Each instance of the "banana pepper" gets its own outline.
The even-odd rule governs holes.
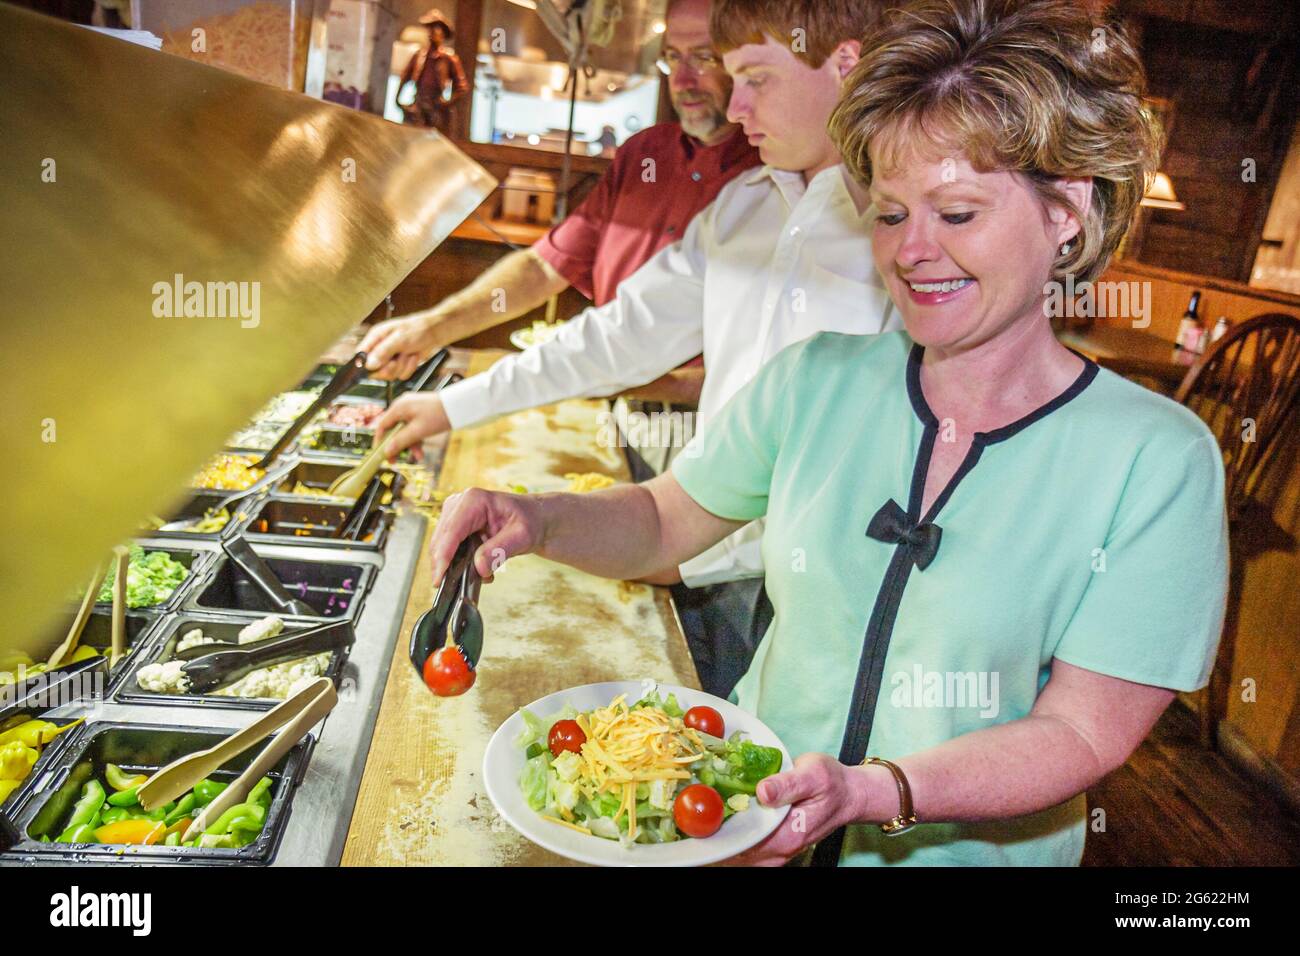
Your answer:
[[[15,740],[0,746],[0,780],[22,781],[27,776],[39,755],[38,750],[25,744],[19,740]]]

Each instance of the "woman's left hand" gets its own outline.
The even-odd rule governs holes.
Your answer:
[[[734,865],[755,866],[779,866],[845,824],[866,820],[869,787],[873,778],[866,772],[868,768],[848,767],[827,754],[808,753],[796,758],[793,769],[766,778],[758,784],[757,795],[762,805],[774,807],[790,805],[791,810],[779,827],[763,842],[727,862]]]

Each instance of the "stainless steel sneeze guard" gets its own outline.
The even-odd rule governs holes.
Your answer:
[[[0,242],[7,259],[0,273],[0,429],[12,476],[0,515],[0,596],[13,642],[23,649],[53,618],[64,595],[150,514],[178,502],[187,477],[271,396],[300,382],[332,342],[361,320],[495,188],[494,179],[437,132],[408,128],[0,2]]]

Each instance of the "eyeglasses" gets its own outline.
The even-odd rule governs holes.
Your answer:
[[[655,62],[657,67],[666,77],[672,75],[681,65],[685,64],[689,70],[697,75],[722,70],[722,63],[719,57],[708,51],[696,51],[684,56],[676,50],[669,50]]]

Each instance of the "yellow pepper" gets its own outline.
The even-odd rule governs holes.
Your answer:
[[[65,663],[68,664],[94,657],[99,656],[99,652],[96,648],[86,645],[79,645]]]
[[[23,782],[19,780],[0,780],[0,803],[3,803],[13,791]]]
[[[21,741],[15,740],[0,747],[0,780],[22,781],[27,775],[40,754],[35,748],[27,746]]]
[[[93,832],[101,844],[143,844],[150,845],[162,839],[167,829],[166,825],[161,821],[154,821],[146,819],[127,819],[103,826]]]
[[[4,747],[14,742],[18,742],[27,747],[38,747],[41,743],[41,731],[47,727],[53,728],[56,726],[46,721],[35,719],[29,719],[17,726],[0,734],[0,747]]]

